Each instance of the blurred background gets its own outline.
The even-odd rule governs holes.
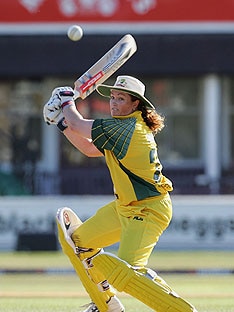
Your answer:
[[[0,201],[0,249],[30,249],[29,243],[22,246],[15,234],[28,232],[45,233],[54,233],[54,213],[61,204],[83,205],[88,206],[85,218],[112,196],[112,186],[108,171],[103,159],[88,159],[76,150],[55,127],[46,125],[43,120],[42,113],[43,106],[50,96],[53,89],[58,86],[70,85],[117,42],[125,33],[131,33],[137,41],[138,51],[108,82],[113,82],[118,74],[126,74],[135,76],[146,83],[146,95],[166,118],[166,127],[156,138],[159,148],[159,155],[166,175],[174,182],[175,221],[168,231],[168,242],[177,233],[181,233],[182,245],[185,237],[191,242],[208,241],[203,247],[233,248],[230,243],[233,239],[234,225],[234,141],[234,0],[199,0],[195,1],[179,0],[9,0],[0,2],[0,136],[0,193],[2,197]],[[108,103],[95,92],[84,101],[76,103],[84,116],[100,117],[109,115]],[[71,42],[65,34],[71,24],[78,24],[84,29],[84,38],[78,42]],[[80,202],[76,196],[84,196]],[[49,248],[56,248],[54,243]]]

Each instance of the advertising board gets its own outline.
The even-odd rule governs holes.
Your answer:
[[[234,250],[234,196],[181,196],[177,195],[172,197],[173,203],[173,219],[168,229],[164,232],[157,245],[157,248],[164,249],[195,249]],[[15,250],[17,245],[17,241],[19,234],[52,234],[56,234],[55,216],[58,208],[65,206],[72,208],[79,216],[83,221],[95,213],[98,208],[113,200],[113,196],[57,196],[53,197],[41,196],[36,196],[32,197],[6,197],[0,200],[0,250]]]

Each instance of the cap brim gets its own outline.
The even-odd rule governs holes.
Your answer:
[[[140,99],[148,108],[155,109],[154,105],[148,100],[144,97],[135,92],[134,92],[123,87],[119,87],[111,86],[101,84],[97,86],[96,89],[99,94],[105,97],[110,97],[111,91],[112,90],[118,90],[129,93],[130,94]]]

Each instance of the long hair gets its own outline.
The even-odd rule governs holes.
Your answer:
[[[131,96],[131,97],[133,101],[138,100],[140,100],[140,104],[139,102],[137,109],[142,112],[141,113],[143,119],[148,127],[156,134],[161,131],[164,127],[165,126],[164,123],[165,118],[158,113],[157,112],[155,109],[153,109],[146,107],[144,103],[138,98],[134,96]]]

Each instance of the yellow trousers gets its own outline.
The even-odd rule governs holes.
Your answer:
[[[110,203],[99,209],[95,215],[83,223],[79,219],[69,208],[65,207],[60,212],[58,219],[59,239],[63,250],[68,256],[90,297],[97,306],[99,310],[104,312],[109,310],[108,303],[114,293],[109,284],[119,291],[123,291],[135,297],[156,311],[161,312],[196,312],[196,309],[188,302],[182,298],[171,289],[161,277],[151,270],[146,268],[149,257],[160,236],[167,227],[170,222],[172,214],[171,201],[169,195],[161,195],[160,197],[156,197],[141,201],[134,202],[127,206],[121,206],[117,200]],[[120,242],[118,257],[99,250],[115,243]],[[79,227],[72,233],[72,239],[76,246],[76,254],[69,244],[69,240],[66,237],[70,230],[70,226],[75,228],[75,223]]]
[[[147,265],[148,259],[153,249],[159,238],[170,222],[172,215],[172,206],[169,194],[163,194],[163,195],[146,199],[141,201],[133,202],[127,206],[120,205],[118,200],[113,201],[99,209],[96,214],[84,222],[72,235],[72,239],[77,247],[92,248],[92,252],[84,252],[84,258],[90,257],[97,253],[100,249],[119,242],[118,257],[135,267],[143,267]],[[81,253],[81,259],[83,258]]]

